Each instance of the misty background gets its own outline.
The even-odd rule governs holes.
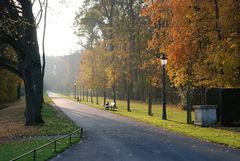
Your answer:
[[[68,92],[65,90],[69,90],[69,92],[72,90],[74,81],[77,79],[77,74],[79,69],[80,61],[80,51],[76,51],[76,52],[70,55],[60,56],[47,56],[46,59],[46,65],[44,81],[44,89],[49,90],[57,92],[63,92],[61,93]]]

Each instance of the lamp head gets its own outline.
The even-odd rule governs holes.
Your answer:
[[[162,55],[160,59],[161,59],[161,63],[163,67],[166,66],[167,62],[167,58],[165,53],[162,53]]]

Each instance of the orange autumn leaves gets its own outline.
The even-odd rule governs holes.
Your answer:
[[[239,19],[240,21],[239,2],[232,0],[216,1],[183,0],[145,0],[145,6],[142,11],[142,16],[147,16],[150,20],[150,25],[152,29],[152,34],[151,38],[148,42],[148,49],[157,52],[166,52],[168,56],[168,75],[174,86],[178,87],[185,86],[188,81],[190,80],[194,86],[217,87],[240,87],[240,58],[239,54],[240,47],[239,38],[240,34],[239,30],[240,26]],[[219,28],[222,39],[218,40]],[[215,17],[219,13],[219,18]],[[216,27],[216,23],[218,23],[218,28]]]

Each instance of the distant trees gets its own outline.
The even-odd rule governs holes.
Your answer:
[[[78,77],[84,77],[91,65],[84,65],[85,61],[93,62],[95,67],[97,63],[100,70],[103,65],[102,71],[106,77],[105,82],[108,87],[116,88],[116,94],[119,98],[128,100],[127,109],[130,112],[130,99],[144,100],[148,97],[149,107],[149,115],[151,115],[151,106],[153,98],[158,98],[161,91],[161,67],[160,60],[156,57],[162,52],[166,52],[168,57],[167,74],[168,72],[168,100],[174,102],[177,98],[181,98],[182,104],[190,109],[192,97],[194,91],[203,91],[209,87],[240,87],[240,59],[239,55],[240,45],[240,41],[239,37],[240,31],[240,2],[235,0],[227,1],[228,0],[220,1],[216,0],[203,3],[197,0],[183,0],[175,1],[147,0],[143,1],[139,0],[118,0],[114,2],[102,0],[95,1],[86,1],[84,13],[80,9],[81,16],[75,25],[78,30],[85,29],[82,27],[88,23],[84,22],[88,18],[98,31],[95,34],[96,39],[92,49],[85,52],[80,68],[81,72]],[[98,80],[97,71],[90,70],[95,73],[93,79]],[[89,18],[94,12],[96,17]],[[99,56],[105,60],[94,58]],[[94,81],[87,82],[92,84]]]
[[[80,51],[75,51],[75,52],[69,55],[61,56],[55,57],[57,56],[47,56],[46,59],[47,64],[46,65],[44,83],[44,88],[52,91],[61,92],[67,94],[67,95],[72,94],[74,81],[77,80],[77,75],[79,70],[80,58]]]
[[[36,28],[43,12],[42,5],[41,1],[38,1],[41,9],[38,15],[41,15],[38,17],[33,16],[33,3],[36,1],[24,0],[18,0],[14,1],[10,0],[0,0],[0,67],[8,70],[12,72],[18,76],[24,81],[26,97],[26,110],[25,114],[26,120],[26,125],[32,125],[37,124],[43,122],[41,114],[42,103],[43,99],[43,87],[41,65],[39,52],[39,48],[37,38]]]

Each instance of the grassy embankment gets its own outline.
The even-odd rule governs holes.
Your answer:
[[[62,135],[67,134],[79,128],[63,114],[60,110],[53,107],[49,105],[51,103],[51,99],[49,97],[45,97],[45,102],[43,106],[42,113],[45,124],[37,126],[33,126],[29,127],[24,126],[24,115],[25,105],[24,101],[20,101],[13,106],[6,108],[0,111],[0,160],[6,161],[14,158],[33,149],[43,145],[49,142]],[[37,161],[41,161],[46,160],[54,156],[53,145],[50,145],[45,148],[37,152]],[[61,152],[65,149],[70,146],[69,143],[69,139],[63,139],[57,143],[57,153]],[[32,160],[33,155],[32,154],[20,160]],[[73,144],[79,141],[79,137],[74,137],[72,140]]]
[[[145,103],[133,101],[131,103],[131,112],[127,112],[127,102],[122,100],[117,100],[117,105],[118,109],[115,111],[108,110],[113,113],[131,118],[156,126],[160,127],[163,129],[189,136],[203,140],[216,143],[221,144],[227,145],[231,147],[240,148],[240,128],[238,127],[208,127],[209,128],[186,124],[186,112],[177,107],[173,105],[167,105],[167,114],[168,120],[161,120],[162,112],[162,105],[153,105],[153,116],[147,116],[147,104]],[[99,98],[99,105],[96,104],[96,98],[93,99],[94,104],[90,102],[90,97],[88,98],[88,102],[86,102],[86,96],[85,101],[81,101],[82,104],[84,104],[101,109],[104,109],[103,104],[103,98]],[[192,115],[194,121],[194,116],[192,113]],[[106,100],[112,102],[112,100]],[[70,96],[69,98],[73,99]]]

